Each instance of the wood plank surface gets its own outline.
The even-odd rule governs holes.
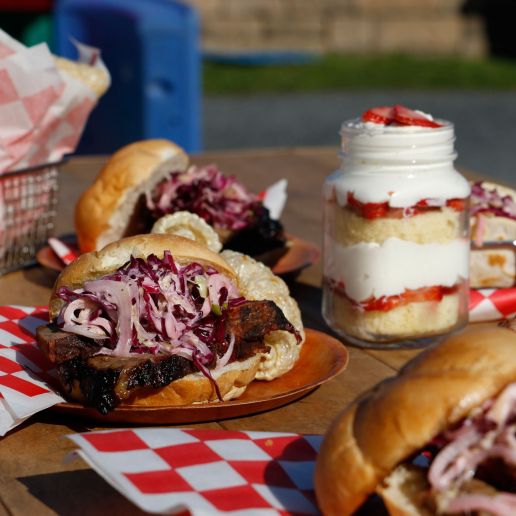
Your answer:
[[[0,514],[24,515],[29,514],[140,514],[138,510],[114,491],[80,459],[64,461],[74,446],[63,437],[68,434],[98,428],[98,424],[69,418],[47,411],[32,418],[0,440]],[[325,148],[303,148],[213,152],[191,157],[194,164],[216,163],[224,173],[238,176],[252,191],[258,192],[280,178],[288,178],[289,199],[282,219],[288,232],[320,245],[322,215],[321,210],[321,188],[325,177],[338,167],[337,147]],[[350,357],[348,368],[343,373],[298,401],[271,411],[245,417],[196,425],[200,427],[253,430],[288,431],[304,433],[324,433],[329,424],[346,404],[379,381],[391,375],[418,351],[411,350],[389,351],[368,351],[348,346]],[[76,157],[62,167],[56,234],[61,235],[73,232],[73,210],[79,195],[93,179],[105,161],[105,157]],[[0,304],[47,305],[51,287],[57,276],[55,272],[36,266],[0,277]],[[290,287],[301,308],[305,326],[331,333],[321,316],[321,263],[302,271]]]

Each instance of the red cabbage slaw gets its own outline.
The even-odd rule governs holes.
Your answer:
[[[147,207],[156,218],[179,211],[187,211],[195,213],[206,221],[210,225],[235,231],[249,226],[255,218],[255,208],[261,204],[257,196],[247,191],[245,187],[232,176],[228,177],[223,175],[214,164],[203,167],[192,167],[186,172],[172,172],[169,177],[158,184],[152,193],[147,193],[146,197]]]
[[[102,341],[104,345],[98,353],[124,357],[134,354],[149,353],[153,354],[162,353],[181,356],[192,361],[202,373],[211,378],[207,367],[214,365],[216,370],[227,364],[231,358],[234,346],[234,336],[225,334],[226,321],[228,309],[244,302],[232,280],[210,267],[194,262],[184,266],[177,264],[169,251],[165,251],[163,259],[151,255],[145,259],[131,257],[130,261],[113,273],[98,279],[84,282],[84,288],[73,290],[62,286],[56,294],[65,302],[58,316],[57,323],[65,331]],[[217,349],[223,349],[223,356],[217,356]]]
[[[471,199],[471,214],[474,215],[478,213],[491,213],[497,216],[507,217],[516,220],[516,201],[511,195],[501,195],[495,188],[489,189],[485,187],[482,181],[472,184]]]
[[[503,461],[510,467],[516,467],[516,383],[512,383],[494,400],[488,401],[481,409],[480,413],[466,419],[455,429],[445,432],[435,440],[440,450],[433,460],[429,470],[428,479],[433,489],[438,492],[447,490],[471,478],[480,464],[489,459],[497,458]],[[482,494],[460,494],[447,505],[446,513],[457,513],[486,510],[495,515],[516,514],[516,493],[501,492],[494,496]]]

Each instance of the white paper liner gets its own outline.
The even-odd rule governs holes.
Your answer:
[[[62,73],[57,67],[55,61],[46,44],[43,43],[30,48],[25,47],[0,29],[0,118],[1,122],[0,135],[0,173],[61,161],[64,156],[74,151],[84,128],[89,115],[97,101],[97,96],[90,88],[67,73]],[[92,56],[81,47],[82,56]],[[96,65],[105,68],[100,59]]]

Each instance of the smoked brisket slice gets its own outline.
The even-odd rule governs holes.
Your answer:
[[[37,338],[39,347],[56,366],[60,382],[69,398],[94,407],[101,413],[106,414],[122,401],[127,398],[139,388],[161,388],[178,379],[198,371],[193,362],[180,356],[161,353],[157,354],[135,354],[128,357],[117,357],[105,354],[97,354],[103,345],[103,340],[95,340],[63,331],[54,325],[38,327]],[[257,353],[266,351],[267,347],[263,341],[266,334],[276,330],[284,330],[298,334],[275,303],[271,301],[248,301],[229,310],[224,333],[228,338],[231,333],[235,336],[235,346],[231,361],[242,361]],[[221,357],[226,350],[225,346],[216,346],[215,353]]]
[[[262,301],[247,301],[240,305],[229,310],[228,320],[226,328],[226,335],[232,333],[235,337],[237,342],[247,341],[245,342],[261,341],[265,335],[273,331],[280,330],[288,331],[294,334],[298,337],[298,333],[290,322],[286,318],[281,310],[273,301],[264,300]]]

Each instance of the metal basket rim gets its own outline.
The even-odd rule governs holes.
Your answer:
[[[67,162],[70,158],[66,158],[59,161],[38,165],[18,170],[0,173],[0,179],[26,173],[33,172],[47,168],[52,167],[57,167]]]

